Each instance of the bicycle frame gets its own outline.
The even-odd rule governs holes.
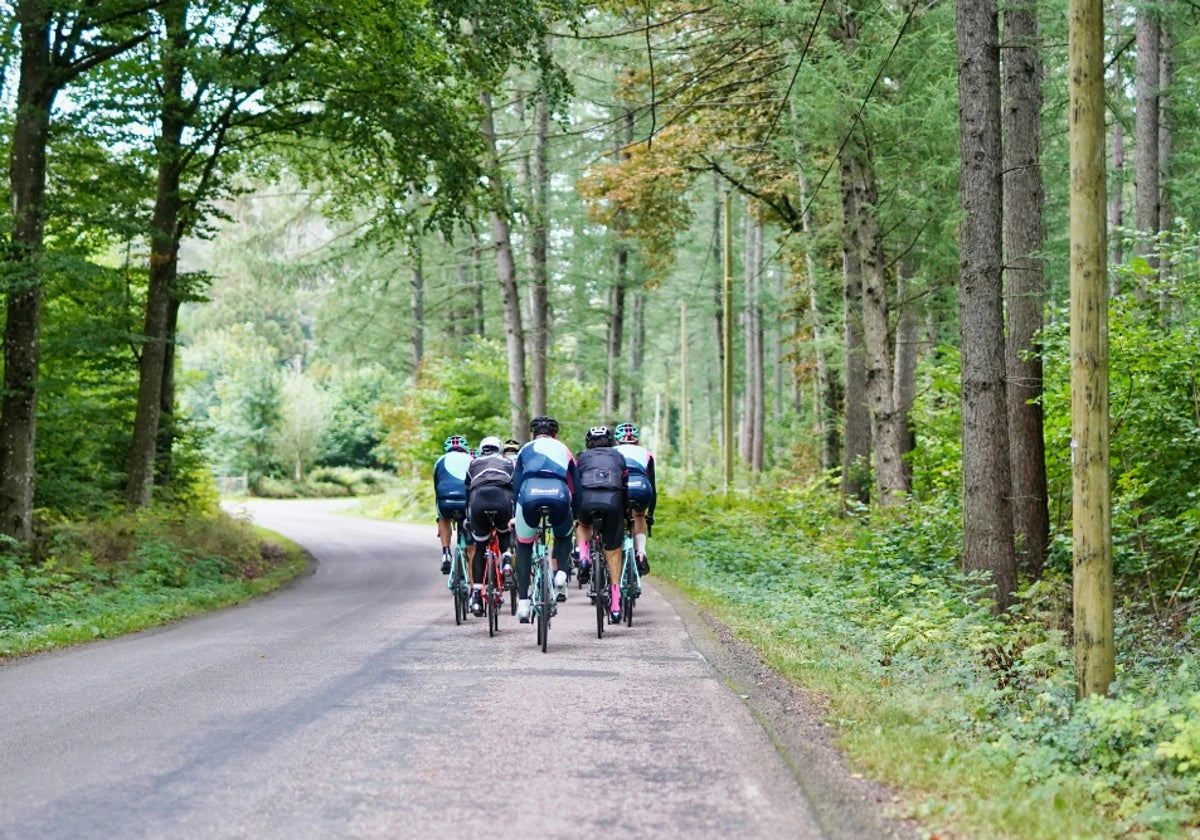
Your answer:
[[[498,533],[495,527],[496,511],[487,511],[492,522],[490,537],[486,551],[482,595],[488,620],[489,636],[494,636],[498,628],[498,619],[505,586],[501,572]]]
[[[460,625],[469,613],[467,606],[469,600],[471,584],[471,572],[468,566],[465,548],[466,544],[466,538],[462,528],[462,522],[456,517],[451,523],[453,531],[453,541],[456,547],[451,560],[451,570],[447,580],[447,586],[454,599],[455,621],[456,625]]]
[[[530,590],[531,606],[537,633],[537,641],[544,653],[547,649],[547,643],[550,620],[557,610],[555,599],[552,593],[552,576],[550,565],[548,541],[549,523],[549,509],[543,506],[539,511],[539,521],[533,549]]]

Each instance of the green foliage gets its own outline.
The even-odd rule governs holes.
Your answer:
[[[263,542],[251,527],[220,512],[180,515],[159,509],[84,523],[64,523],[48,529],[33,546],[21,547],[9,543],[0,550],[0,658],[52,647],[114,636],[241,600],[274,587],[299,573],[306,563],[298,551],[286,552],[275,543]]]
[[[1169,646],[1160,625],[1139,611],[1119,612],[1119,687],[1115,697],[1076,703],[1069,634],[1069,581],[1051,577],[1025,588],[1013,613],[998,620],[979,597],[980,587],[957,570],[960,513],[956,504],[940,501],[838,518],[841,500],[820,485],[778,488],[749,497],[673,494],[662,499],[652,544],[655,569],[707,605],[763,651],[769,663],[810,690],[820,693],[852,759],[903,792],[912,816],[967,837],[1160,836],[1200,831],[1199,728],[1195,723],[1200,686],[1190,645]]]
[[[400,406],[384,407],[380,415],[388,432],[386,442],[402,472],[421,469],[426,475],[443,452],[445,438],[455,434],[465,435],[473,448],[483,436],[495,435],[504,439],[512,435],[508,398],[507,370],[503,347],[497,342],[474,337],[454,356],[426,356],[413,385],[406,393]],[[551,390],[548,410],[560,423],[560,438],[575,450],[583,448],[583,436],[599,414],[599,399],[594,389],[572,379],[559,379]],[[524,430],[515,435],[520,441],[528,438]]]

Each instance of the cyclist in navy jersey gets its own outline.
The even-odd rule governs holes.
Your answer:
[[[464,522],[466,513],[466,491],[465,480],[471,457],[467,439],[461,435],[453,435],[444,440],[444,453],[434,465],[433,474],[437,512],[437,527],[442,549],[442,573],[449,575],[451,564],[451,521]]]
[[[571,535],[573,524],[572,497],[579,484],[579,476],[571,450],[557,438],[559,426],[554,417],[538,416],[529,423],[532,439],[519,450],[515,464],[514,483],[516,497],[515,522],[517,540],[516,555],[516,572],[518,595],[518,619],[523,623],[528,623],[530,616],[529,592],[533,545],[540,519],[540,507],[549,507],[549,522],[554,536],[553,555],[553,582],[559,602],[565,600],[567,576],[570,567]]]
[[[649,525],[653,523],[653,517],[656,501],[656,487],[654,469],[654,457],[649,451],[638,443],[640,435],[637,425],[628,422],[617,425],[615,432],[617,444],[616,450],[624,456],[628,470],[628,502],[632,515],[632,530],[638,573],[644,575],[649,572],[649,564],[646,555],[646,548]]]
[[[479,454],[469,465],[466,476],[467,512],[475,547],[472,568],[473,585],[468,608],[478,617],[484,613],[481,597],[482,582],[485,572],[486,554],[493,526],[497,532],[504,576],[511,574],[509,546],[511,521],[513,512],[513,461],[501,454],[501,441],[496,437],[486,437],[480,442]]]

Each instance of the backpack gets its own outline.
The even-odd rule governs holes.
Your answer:
[[[581,484],[584,489],[618,491],[623,489],[624,485],[623,475],[626,467],[624,457],[610,446],[585,451],[577,458]]]

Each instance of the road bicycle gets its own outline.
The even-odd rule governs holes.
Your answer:
[[[451,568],[447,583],[448,588],[453,597],[455,622],[459,626],[466,618],[469,612],[468,608],[471,584],[471,580],[466,551],[466,537],[461,516],[456,516],[452,520],[454,550],[451,560]]]
[[[634,605],[641,592],[640,574],[637,568],[632,531],[632,521],[627,517],[626,522],[626,529],[622,554],[622,569],[619,588],[621,603],[621,618],[628,627],[632,625]]]
[[[543,505],[539,510],[539,522],[533,547],[530,591],[531,605],[537,636],[537,642],[543,652],[547,651],[548,633],[552,616],[557,613],[556,599],[553,587],[553,574],[551,570],[548,537],[550,530],[549,515],[551,510]]]
[[[610,578],[607,560],[604,553],[603,538],[603,516],[597,512],[593,517],[591,538],[589,542],[589,550],[591,570],[591,593],[595,593],[592,598],[596,611],[597,633],[598,638],[603,638],[606,624],[609,616],[611,596],[610,591]]]
[[[506,582],[501,569],[498,533],[495,526],[495,521],[498,511],[484,510],[485,514],[491,522],[490,536],[485,555],[485,565],[481,596],[488,621],[489,636],[493,637],[499,628],[499,614],[502,607]]]

